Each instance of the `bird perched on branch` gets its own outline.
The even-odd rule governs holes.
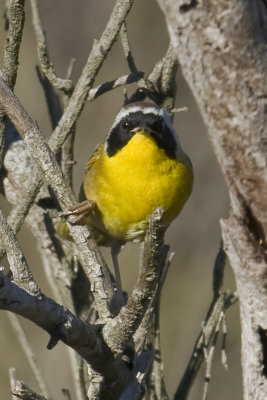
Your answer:
[[[88,162],[81,190],[80,199],[81,203],[77,205],[68,213],[62,213],[62,215],[79,214],[83,217],[82,221],[90,226],[96,240],[98,244],[111,246],[111,250],[119,295],[122,303],[123,301],[119,269],[117,257],[122,245],[128,241],[140,241],[144,240],[148,225],[148,218],[157,207],[162,207],[164,211],[163,221],[166,227],[178,216],[191,192],[193,181],[193,173],[191,161],[183,151],[169,115],[166,111],[153,104],[142,102],[137,102],[123,107],[117,115],[106,139],[95,151]]]

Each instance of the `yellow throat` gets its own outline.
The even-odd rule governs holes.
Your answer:
[[[148,217],[159,205],[165,210],[164,219],[166,226],[178,215],[192,190],[193,174],[190,160],[179,147],[177,158],[170,158],[163,149],[159,148],[154,139],[144,131],[140,131],[133,136],[125,146],[110,158],[105,151],[105,145],[101,146],[89,162],[89,167],[84,180],[84,189],[86,197],[95,201],[99,212],[92,223],[96,226],[101,224],[109,235],[119,239],[128,240],[143,240],[146,230]]]

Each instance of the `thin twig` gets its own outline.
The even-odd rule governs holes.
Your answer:
[[[222,242],[220,242],[219,249],[214,263],[213,274],[213,299],[210,306],[204,323],[200,333],[195,343],[192,354],[186,368],[183,376],[177,388],[175,395],[174,400],[183,400],[187,398],[188,394],[202,363],[204,359],[204,349],[207,349],[213,339],[215,331],[219,321],[221,321],[221,316],[226,310],[226,309],[236,301],[236,296],[227,294],[222,290],[225,264],[225,254],[222,246]]]
[[[88,101],[92,101],[96,99],[99,96],[109,91],[118,87],[119,87],[139,81],[144,76],[143,72],[141,72],[137,71],[128,75],[125,75],[120,77],[115,80],[107,82],[104,83],[95,88],[93,88],[89,91],[88,96]]]
[[[175,77],[178,65],[177,59],[174,52],[171,44],[170,44],[164,57],[156,63],[153,69],[146,78],[142,79],[138,82],[138,88],[134,94],[129,98],[127,102],[130,103],[136,101],[141,101],[148,97],[157,104],[164,107],[170,114],[174,106],[176,90]],[[126,58],[127,56],[127,49],[130,48],[128,43],[126,47],[124,44],[126,51]],[[127,44],[127,36],[124,40]]]
[[[73,86],[72,81],[65,79],[58,78],[55,73],[54,67],[50,61],[48,53],[46,39],[43,30],[39,13],[37,0],[31,0],[31,4],[33,25],[35,32],[37,44],[38,55],[42,71],[47,78],[55,88],[68,92],[72,90]]]
[[[35,377],[40,389],[42,394],[46,397],[50,399],[52,398],[48,387],[40,370],[37,362],[36,357],[18,318],[14,313],[8,313],[8,317],[11,324],[16,334],[16,336],[20,343],[22,349],[31,367],[33,373]]]
[[[208,312],[202,329],[197,339],[195,344],[189,361],[186,368],[183,376],[179,384],[174,397],[174,400],[185,400],[187,397],[191,387],[203,361],[204,357],[203,354],[203,350],[205,347],[208,348],[213,338],[214,333],[217,324],[221,317],[221,313],[226,311],[228,307],[235,303],[237,298],[234,294],[228,295],[223,292],[213,301]]]
[[[93,46],[86,64],[79,79],[63,115],[57,127],[54,132],[53,139],[51,138],[50,144],[52,149],[58,147],[58,143],[63,143],[67,135],[79,116],[84,106],[87,99],[89,90],[91,89],[97,74],[113,44],[120,30],[122,24],[130,10],[133,4],[133,0],[117,0],[105,29],[104,30],[99,41],[95,39]]]
[[[188,107],[182,107],[178,108],[173,108],[171,111],[171,113],[175,113],[186,112],[189,110]]]
[[[169,399],[164,380],[163,365],[161,354],[160,333],[160,306],[161,294],[164,283],[172,260],[175,253],[170,253],[164,266],[161,278],[160,287],[159,287],[155,305],[154,317],[153,336],[153,348],[155,352],[154,362],[153,362],[151,374],[151,378],[150,391],[153,391],[153,394],[157,400],[167,400]]]
[[[34,279],[23,254],[12,231],[11,230],[4,215],[0,209],[0,237],[6,251],[11,271],[12,271],[14,281],[22,288],[26,290],[30,293],[36,296],[40,295],[40,290]]]
[[[224,316],[224,312],[222,311],[219,316],[212,340],[212,343],[209,349],[208,349],[204,347],[204,351],[206,364],[206,371],[204,381],[204,386],[203,391],[202,400],[206,400],[207,398],[209,383],[210,385],[211,375],[212,363],[214,355],[216,345],[220,329],[220,326]]]
[[[124,21],[121,27],[120,32],[120,36],[123,49],[125,57],[127,61],[129,69],[131,72],[132,73],[137,73],[138,71],[138,69],[135,64],[133,56],[131,50],[129,42],[128,34],[127,29],[126,22]]]

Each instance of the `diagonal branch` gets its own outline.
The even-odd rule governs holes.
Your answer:
[[[84,68],[81,76],[71,97],[68,105],[61,119],[59,124],[51,136],[49,143],[52,151],[56,153],[60,149],[71,129],[77,120],[86,102],[89,90],[91,89],[96,76],[100,68],[119,32],[122,24],[130,10],[134,0],[117,0],[112,13],[105,29],[99,41],[94,43],[92,51],[90,52],[88,60]],[[31,185],[29,184],[28,190],[24,192],[20,203],[11,211],[10,218],[10,223],[15,234],[18,232],[42,184],[42,175],[35,170]],[[0,256],[3,256],[3,251],[0,250]]]
[[[50,143],[52,149],[57,146],[59,142],[62,143],[75,122],[76,122],[83,108],[87,98],[89,90],[92,88],[95,78],[105,59],[119,33],[122,24],[130,10],[133,4],[133,0],[117,0],[106,27],[101,36],[100,40],[95,40],[88,59],[64,113],[57,127],[54,132],[53,138]]]
[[[47,183],[51,185],[63,210],[69,209],[75,202],[75,198],[68,183],[64,178],[63,174],[51,150],[48,145],[44,136],[16,97],[8,87],[3,79],[0,77],[0,102],[4,107],[9,117],[12,121],[23,138],[32,157],[43,172]],[[82,265],[90,280],[92,287],[96,288],[93,292],[99,314],[101,318],[105,319],[111,316],[109,309],[108,296],[112,298],[113,292],[113,288],[107,268],[103,261],[95,242],[86,226],[75,226],[69,225],[70,231],[79,249],[79,257]]]
[[[71,347],[89,363],[91,364],[93,368],[104,376],[108,382],[119,381],[122,386],[129,377],[130,373],[124,362],[119,359],[115,359],[109,349],[99,335],[97,328],[84,322],[69,311],[44,295],[37,297],[31,295],[24,290],[18,287],[0,272],[0,309],[6,310],[20,315],[28,319],[49,333],[51,337],[57,340],[61,340],[67,345]]]
[[[136,82],[137,82],[141,79],[142,79],[144,74],[141,72],[137,71],[137,72],[130,73],[132,74],[122,76],[114,80],[107,82],[104,83],[96,87],[91,89],[88,94],[88,101],[92,101],[94,100],[101,95],[111,90],[124,85],[129,84]]]

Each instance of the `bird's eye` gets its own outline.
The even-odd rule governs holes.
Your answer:
[[[127,120],[123,122],[122,125],[123,130],[128,131],[130,131],[131,127],[132,129],[132,124]]]

